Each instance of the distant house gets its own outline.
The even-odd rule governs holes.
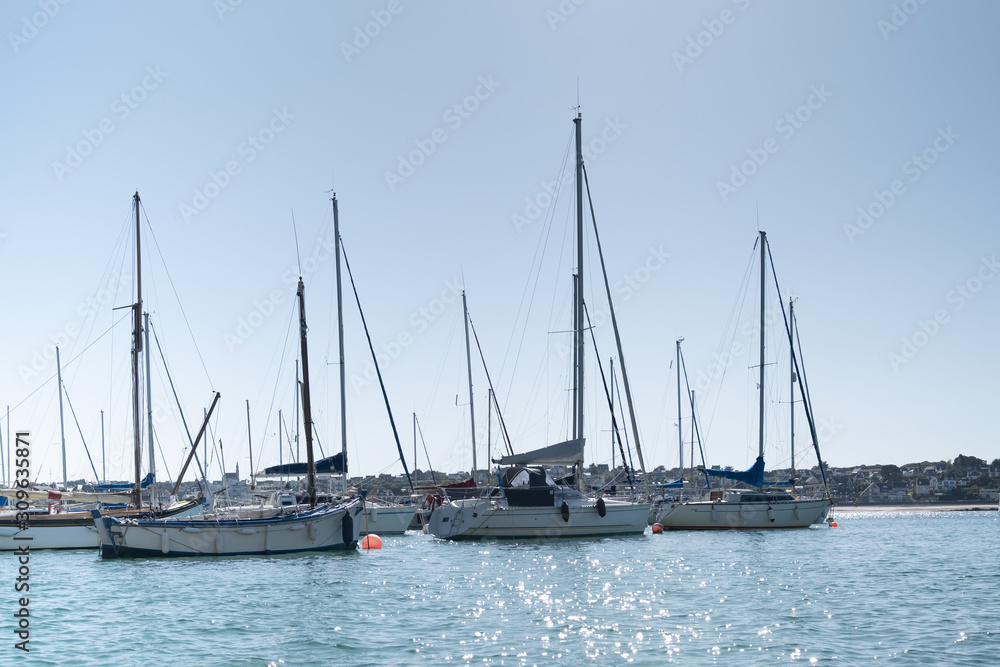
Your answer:
[[[979,489],[979,495],[981,499],[997,502],[1000,498],[1000,489]]]
[[[938,489],[943,492],[954,491],[957,487],[957,483],[955,479],[951,478],[942,478],[938,483]]]
[[[930,480],[926,479],[916,479],[915,491],[917,496],[920,497],[930,497],[932,490],[930,484]]]

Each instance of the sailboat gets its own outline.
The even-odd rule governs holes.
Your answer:
[[[141,423],[139,389],[139,374],[140,354],[143,350],[143,324],[141,278],[140,198],[137,191],[132,198],[135,211],[136,275],[136,302],[130,306],[134,310],[133,328],[132,363],[133,379],[132,386],[135,480],[132,485],[98,485],[97,490],[126,491],[131,486],[131,493],[91,493],[43,491],[33,499],[55,501],[45,509],[22,508],[20,502],[25,502],[32,494],[24,488],[8,492],[20,500],[15,512],[0,516],[0,551],[15,550],[28,543],[32,549],[72,549],[93,548],[100,543],[89,509],[63,511],[62,500],[82,503],[106,503],[121,505],[131,500],[131,506],[103,510],[107,515],[119,518],[136,517],[148,518],[184,516],[200,512],[200,502],[192,500],[172,503],[168,506],[153,506],[153,492],[150,493],[151,505],[145,509],[142,505],[142,490],[153,483],[152,470],[144,479],[141,474]],[[146,359],[147,381],[149,375],[148,314],[146,314]],[[150,413],[148,422],[152,463],[152,419]],[[65,482],[65,439],[63,439],[63,473]],[[62,386],[60,369],[59,378],[61,399]]]
[[[758,455],[752,467],[744,471],[701,468],[706,475],[731,479],[753,488],[739,489],[711,490],[709,500],[669,502],[661,505],[656,521],[665,529],[694,529],[705,530],[802,528],[824,521],[833,503],[828,494],[823,499],[798,499],[788,492],[766,489],[764,482],[764,460],[765,302],[767,241],[765,231],[759,234],[760,254],[760,324],[759,393],[759,424]],[[815,428],[804,383],[800,383],[803,399],[821,472],[824,466],[819,454]],[[798,361],[793,351],[791,356],[793,368],[798,369]],[[792,345],[792,330],[790,324],[787,331]]]
[[[342,504],[316,504],[316,465],[313,452],[313,438],[309,387],[307,335],[303,280],[300,275],[297,290],[302,367],[303,371],[302,400],[307,456],[308,505],[278,505],[261,518],[242,518],[237,514],[218,513],[179,519],[121,519],[103,514],[98,510],[92,511],[92,520],[100,536],[101,555],[105,558],[144,556],[202,556],[263,555],[307,551],[356,549],[359,535],[358,517],[363,510],[363,499],[357,498]]]
[[[571,439],[533,451],[503,456],[493,461],[506,469],[500,474],[500,489],[489,495],[453,501],[434,510],[429,519],[428,531],[436,537],[455,540],[490,538],[548,538],[589,537],[644,533],[650,513],[651,504],[586,496],[582,490],[585,439],[583,435],[584,416],[583,365],[585,318],[583,298],[583,165],[581,131],[582,118],[579,112],[574,120],[576,144],[577,272],[574,276],[574,369],[573,386],[574,410],[573,433]],[[578,488],[557,484],[544,466],[553,465],[573,466]]]

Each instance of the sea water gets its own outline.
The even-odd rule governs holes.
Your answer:
[[[266,557],[102,560],[95,551],[30,553],[30,593],[16,593],[17,555],[0,553],[1,594],[0,665],[509,665],[560,664],[632,665],[761,663],[842,664],[876,663],[997,665],[1000,660],[1000,529],[996,512],[834,513],[839,526],[785,531],[680,532],[624,538],[533,542],[445,542],[421,533],[385,538],[382,550]],[[29,653],[15,648],[19,597],[30,596]]]

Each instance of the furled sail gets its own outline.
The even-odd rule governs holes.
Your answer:
[[[722,477],[745,483],[750,486],[761,487],[764,485],[764,460],[762,456],[758,456],[753,466],[745,471],[730,471],[719,469],[703,469],[708,475]]]
[[[504,466],[517,465],[570,465],[583,463],[584,438],[577,438],[552,445],[539,449],[519,454],[504,456],[499,459],[495,459],[494,462]]]

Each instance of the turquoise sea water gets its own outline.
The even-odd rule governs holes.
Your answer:
[[[422,534],[386,539],[381,551],[222,559],[162,559],[102,561],[95,552],[36,552],[31,555],[31,652],[14,650],[16,555],[1,554],[3,628],[0,665],[263,665],[554,664],[635,665],[752,663],[850,664],[871,663],[996,665],[1000,659],[1000,528],[996,512],[900,513],[837,514],[838,527],[776,532],[674,533],[629,538],[518,543],[505,542],[447,543]]]

